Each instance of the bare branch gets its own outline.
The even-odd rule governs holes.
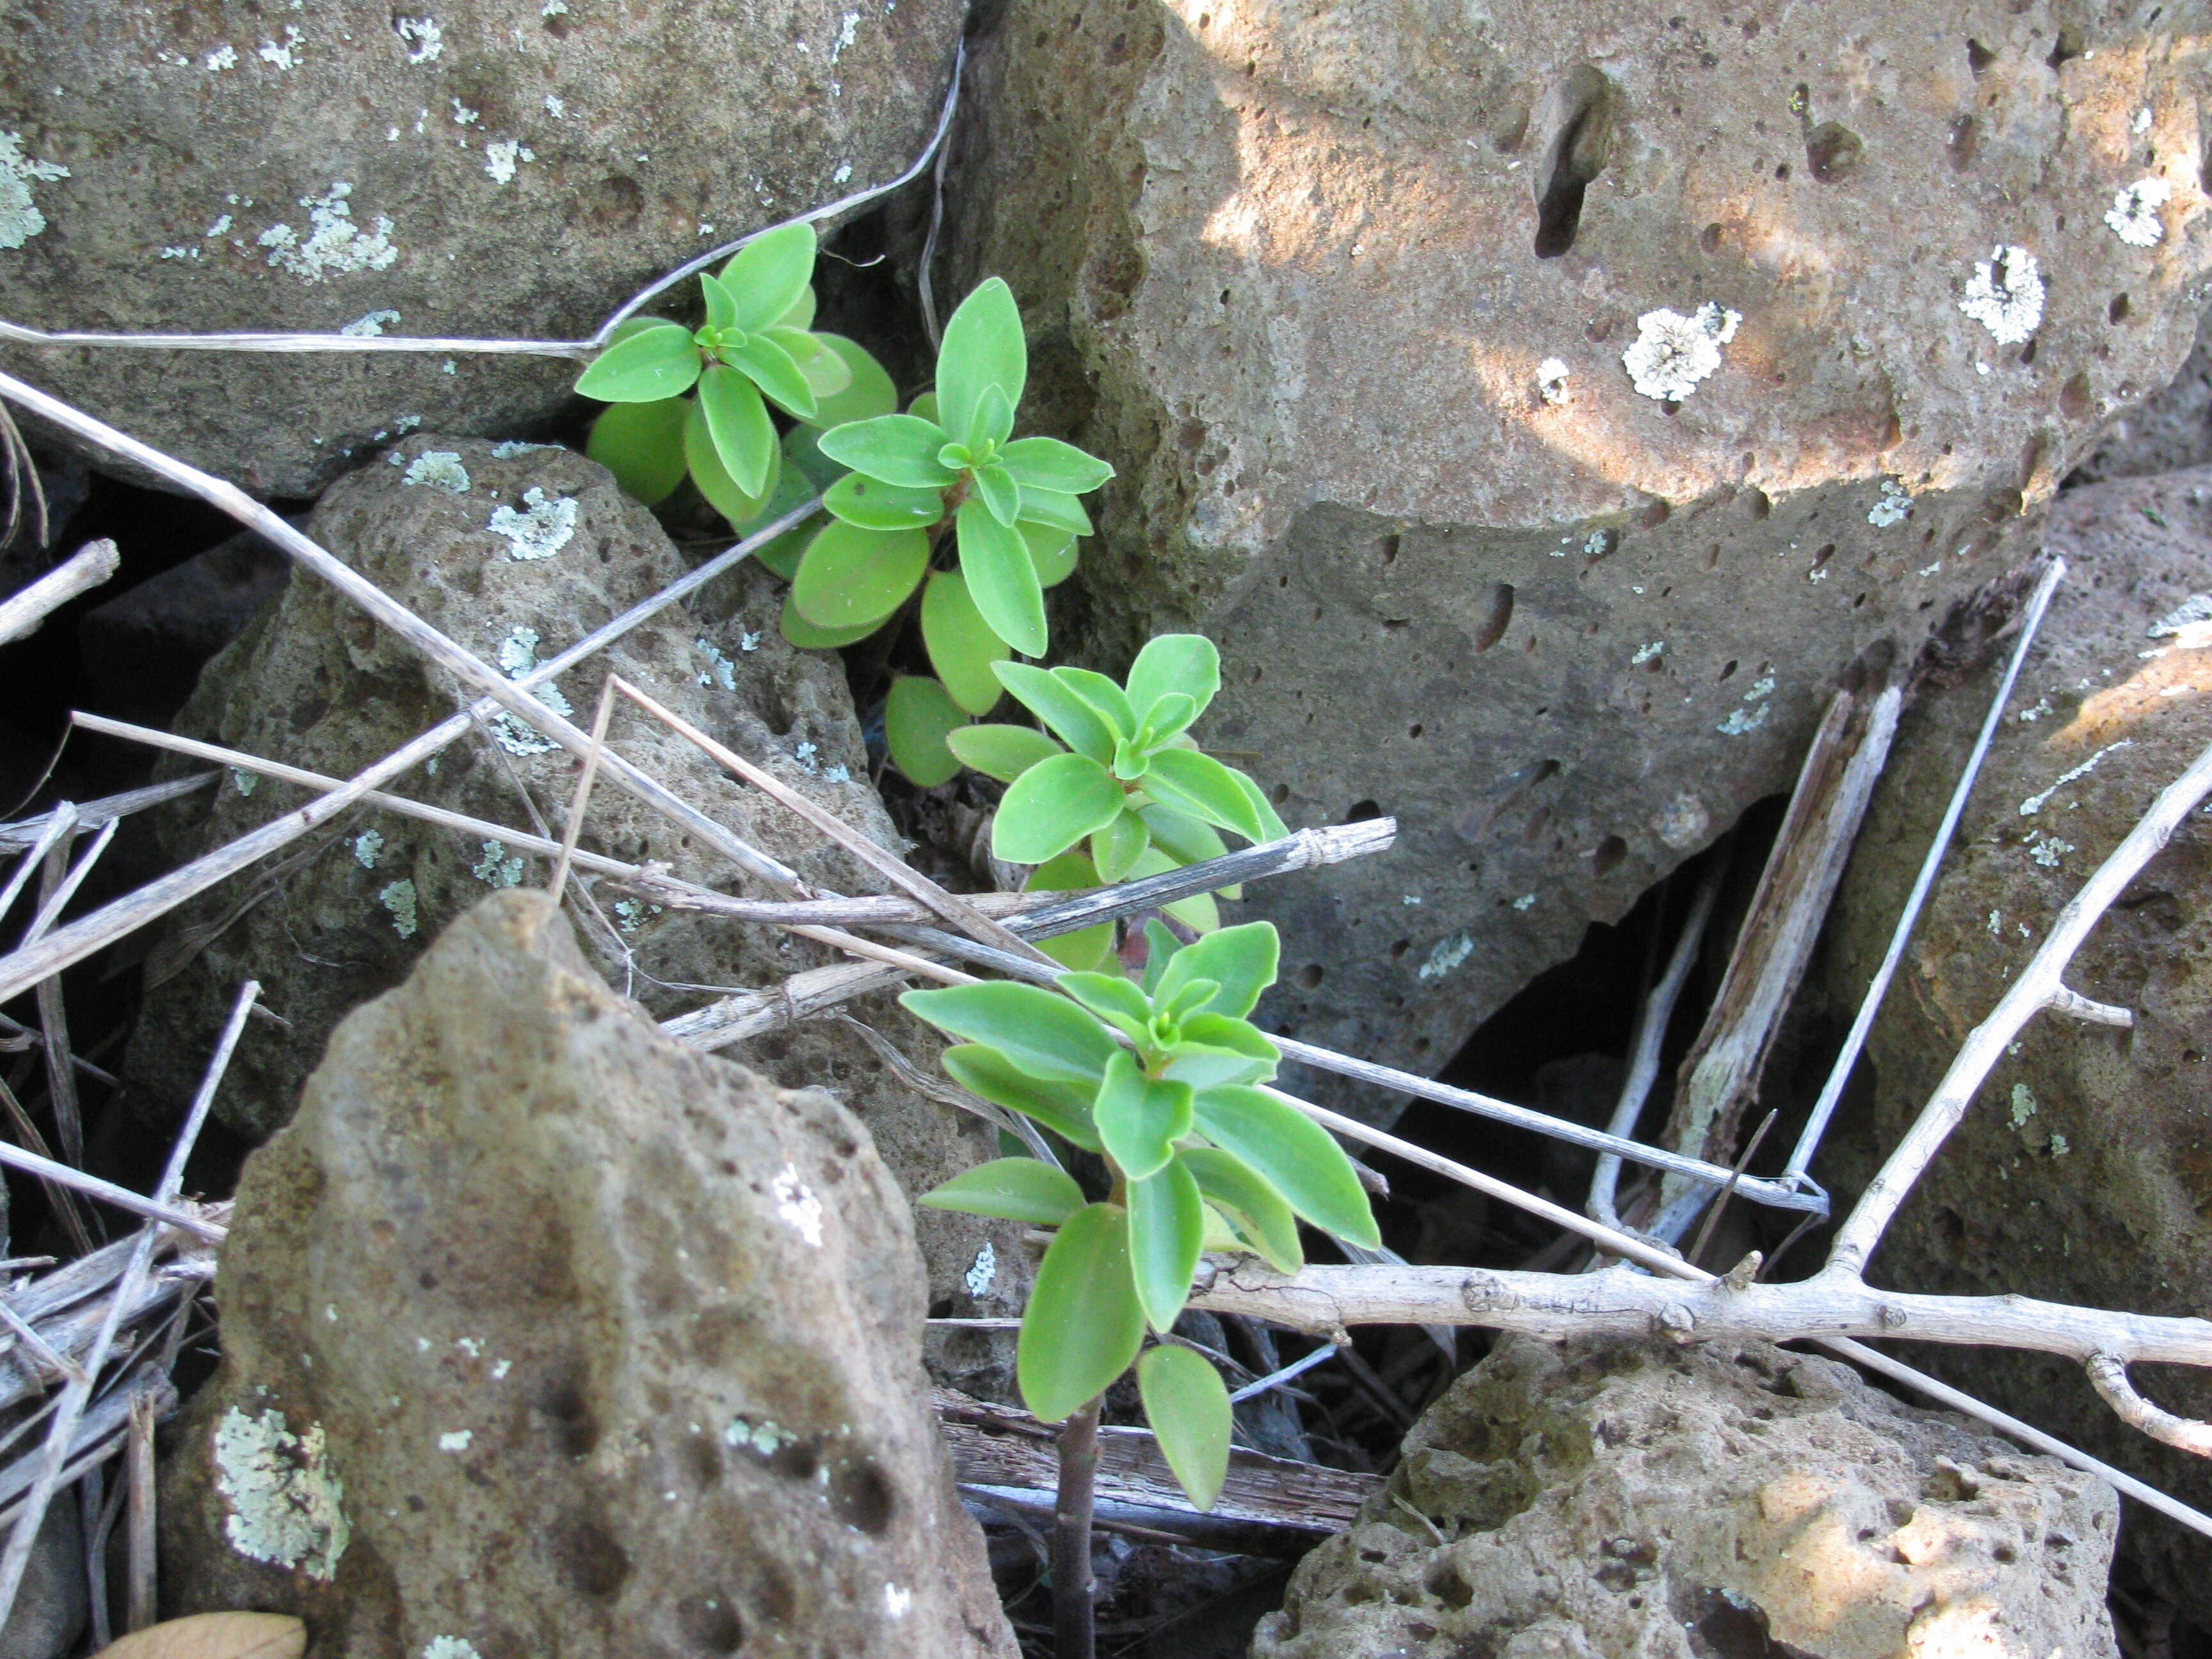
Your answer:
[[[2128,1009],[2096,1001],[2061,985],[2051,994],[2046,1006],[2054,1012],[2082,1022],[2125,1029],[2132,1027],[2135,1022],[2133,1012]]]
[[[119,558],[114,541],[104,538],[89,543],[70,559],[0,603],[0,645],[13,642],[34,632],[46,616],[74,598],[112,579],[119,567]]]
[[[78,805],[74,807],[75,834],[97,829],[111,820],[170,801],[211,785],[219,774],[202,773]],[[0,854],[22,850],[37,845],[54,823],[54,811],[0,826]]]
[[[2212,1457],[2212,1424],[2185,1419],[2164,1410],[2137,1392],[2126,1374],[2127,1358],[2112,1352],[2100,1352],[2088,1357],[2084,1367],[2096,1391],[2124,1422],[2157,1440],[2197,1455]],[[2147,1358],[2152,1356],[2136,1354],[2136,1358]]]

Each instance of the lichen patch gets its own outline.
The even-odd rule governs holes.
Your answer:
[[[24,154],[20,132],[0,132],[0,248],[16,249],[46,228],[48,222],[36,204],[31,188],[33,182],[51,182],[71,176],[68,168],[49,161],[32,160]]]
[[[310,210],[310,231],[304,241],[289,223],[280,222],[260,233],[258,244],[270,250],[266,262],[307,282],[319,283],[327,276],[388,269],[398,258],[398,249],[391,240],[394,222],[387,216],[378,216],[373,229],[365,231],[354,219],[350,204],[351,183],[336,180],[322,197],[299,198],[299,204]]]
[[[1963,313],[1980,323],[2000,344],[2022,344],[2033,336],[2041,321],[2045,291],[2035,256],[2021,246],[1999,244],[1988,260],[1977,262],[1957,306]]]
[[[502,504],[494,509],[486,531],[507,541],[509,557],[520,562],[550,558],[564,548],[574,536],[579,515],[577,502],[566,496],[548,497],[542,489],[533,485],[526,493],[520,512]]]
[[[403,485],[436,487],[459,495],[469,492],[472,483],[458,452],[425,451],[409,465],[402,478]]]
[[[1663,307],[1638,317],[1638,337],[1622,353],[1622,360],[1637,392],[1652,398],[1679,403],[1722,366],[1724,347],[1732,341],[1742,319],[1741,313],[1708,301],[1689,317]]]
[[[534,152],[526,144],[513,141],[499,141],[487,144],[484,171],[497,184],[503,185],[512,182],[520,162],[536,161]]]
[[[1891,527],[1908,519],[1912,513],[1912,497],[1899,481],[1886,477],[1881,482],[1880,496],[1867,513],[1867,523],[1877,528]]]
[[[2165,179],[2153,174],[2118,191],[2103,219],[2120,241],[2132,247],[2146,248],[2156,246],[2165,236],[2165,227],[2158,210],[2172,198],[2172,185]]]
[[[387,884],[378,895],[379,902],[391,915],[395,932],[403,939],[412,937],[418,930],[418,893],[412,879],[402,878]]]
[[[343,1511],[343,1486],[327,1459],[324,1430],[313,1424],[296,1436],[289,1431],[283,1413],[268,1409],[252,1419],[234,1406],[217,1426],[213,1437],[217,1488],[229,1506],[225,1531],[234,1550],[248,1559],[277,1565],[326,1581],[331,1578],[349,1540],[349,1525]]]
[[[780,1217],[811,1247],[818,1248],[823,1244],[823,1225],[825,1212],[822,1200],[801,1179],[794,1164],[787,1163],[773,1179],[771,1192]]]

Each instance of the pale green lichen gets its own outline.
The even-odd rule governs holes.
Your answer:
[[[394,224],[389,216],[378,216],[373,231],[365,231],[354,221],[349,200],[353,185],[336,180],[324,196],[298,198],[311,212],[310,233],[304,241],[289,224],[281,222],[263,232],[257,240],[261,246],[270,250],[266,262],[308,283],[319,283],[327,276],[388,269],[398,258],[398,250],[390,239]]]
[[[350,844],[355,860],[366,870],[374,870],[385,846],[385,840],[380,832],[373,828],[362,832],[353,839]]]
[[[1897,479],[1885,477],[1881,482],[1880,497],[1866,514],[1868,524],[1878,528],[1890,527],[1908,519],[1912,513],[1912,497]]]
[[[1418,971],[1419,978],[1431,981],[1441,979],[1461,965],[1472,953],[1474,947],[1471,934],[1462,930],[1437,943]]]
[[[242,796],[252,796],[261,781],[258,774],[234,766],[228,769],[234,788]]]
[[[391,914],[395,932],[403,939],[413,936],[418,929],[418,896],[416,886],[411,879],[403,878],[387,884],[378,895],[379,902]]]
[[[32,160],[24,155],[20,132],[0,132],[0,248],[16,249],[47,228],[48,221],[36,205],[29,185],[34,181],[49,182],[71,176],[68,168],[52,162]]]
[[[784,1446],[796,1443],[800,1437],[771,1419],[755,1424],[741,1416],[733,1418],[725,1431],[726,1443],[733,1447],[750,1447],[763,1456],[772,1455]]]
[[[524,863],[520,854],[510,852],[499,842],[487,840],[481,843],[482,855],[471,872],[494,888],[510,888],[519,886],[522,879]]]
[[[2016,1130],[2024,1127],[2038,1109],[2038,1103],[2031,1091],[2023,1083],[2013,1085],[2010,1096],[2010,1125]]]
[[[483,1659],[479,1652],[467,1639],[441,1634],[432,1638],[423,1648],[420,1659]]]
[[[402,482],[404,485],[435,487],[459,495],[469,492],[472,482],[457,451],[426,451],[416,457],[403,474]]]
[[[508,557],[520,562],[550,558],[565,547],[574,536],[580,513],[575,501],[563,496],[548,497],[543,489],[532,485],[525,494],[522,511],[501,505],[495,509],[486,527],[488,532],[508,541]]]
[[[493,716],[490,723],[496,742],[511,754],[525,757],[550,753],[560,745],[512,712],[504,710]],[[566,718],[574,711],[556,684],[550,682],[532,690],[531,695],[554,713]]]
[[[225,1532],[234,1551],[248,1559],[278,1565],[325,1581],[331,1579],[349,1540],[349,1525],[343,1511],[343,1486],[327,1459],[324,1431],[317,1424],[294,1436],[282,1411],[266,1410],[251,1419],[234,1406],[217,1426],[213,1436],[218,1489],[230,1507]]]

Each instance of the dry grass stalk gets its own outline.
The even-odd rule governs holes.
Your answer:
[[[128,1483],[125,1630],[127,1633],[143,1629],[154,1622],[158,1599],[158,1565],[156,1551],[156,1497],[155,1457],[155,1413],[153,1398],[143,1392],[132,1395],[129,1421],[125,1478]]]
[[[0,644],[12,643],[33,633],[47,615],[69,601],[111,579],[119,568],[119,555],[113,541],[103,538],[88,544],[70,558],[0,603]]]
[[[76,834],[96,829],[112,820],[167,802],[210,786],[219,774],[207,773],[162,782],[70,807]],[[29,818],[0,824],[0,854],[38,847],[52,825],[58,808]],[[7,908],[0,903],[0,914]]]

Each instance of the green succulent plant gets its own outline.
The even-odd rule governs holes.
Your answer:
[[[771,231],[738,251],[717,273],[700,276],[706,320],[696,329],[658,316],[629,319],[578,379],[577,392],[611,404],[593,423],[586,453],[609,468],[629,493],[649,507],[663,501],[688,477],[711,506],[740,530],[769,521],[814,493],[842,468],[825,467],[815,447],[779,432],[771,408],[814,430],[893,410],[898,400],[889,375],[865,349],[844,336],[812,330],[815,304],[811,282],[818,246],[811,224]]]
[[[1142,981],[1092,971],[1061,974],[1058,991],[1006,981],[908,993],[900,1000],[911,1012],[963,1041],[944,1054],[945,1070],[972,1092],[1034,1120],[1072,1146],[1098,1155],[1105,1171],[1105,1194],[1094,1200],[1065,1171],[1035,1158],[1004,1158],[965,1172],[921,1197],[921,1203],[1055,1229],[1040,1266],[1018,1341],[1018,1379],[1024,1401],[1040,1419],[1056,1422],[1091,1402],[1134,1361],[1144,1407],[1172,1471],[1199,1508],[1211,1508],[1226,1470],[1231,1407],[1214,1368],[1188,1347],[1144,1346],[1146,1329],[1164,1337],[1185,1306],[1202,1251],[1255,1253],[1284,1273],[1303,1265],[1299,1219],[1368,1249],[1381,1243],[1369,1202],[1347,1157],[1329,1134],[1279,1097],[1255,1086],[1275,1075],[1278,1051],[1246,1018],[1278,971],[1279,941],[1264,921],[1220,930],[1186,946],[1155,921]]]

